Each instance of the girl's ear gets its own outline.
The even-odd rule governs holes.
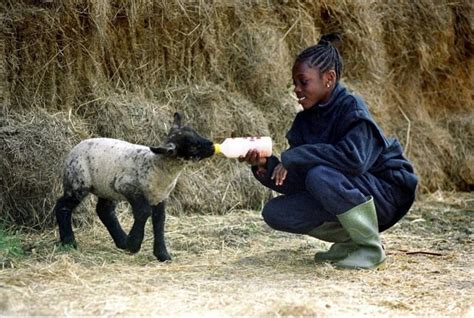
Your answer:
[[[334,85],[336,82],[336,78],[337,78],[335,70],[327,70],[323,75],[323,85],[327,86],[325,87],[330,87]]]

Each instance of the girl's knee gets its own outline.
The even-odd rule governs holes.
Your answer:
[[[274,200],[270,200],[264,207],[262,211],[262,216],[264,221],[272,228],[278,230],[280,230],[282,226],[282,221],[280,217],[279,216],[279,209],[277,204],[275,204]]]
[[[305,234],[311,229],[316,221],[317,223],[315,209],[309,204],[306,195],[304,198],[299,195],[291,196],[280,196],[269,201],[262,210],[262,216],[265,222],[272,228],[276,230],[293,233]]]
[[[291,204],[289,205],[285,196],[281,196],[274,198],[267,202],[262,211],[262,216],[265,222],[272,228],[276,230],[295,233],[294,224],[294,218],[291,214],[293,210]]]
[[[313,168],[308,171],[305,181],[307,191],[313,195],[318,194],[323,197],[326,197],[325,193],[332,190],[340,174],[337,170],[324,166],[319,165]]]

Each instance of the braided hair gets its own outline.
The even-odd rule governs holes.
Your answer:
[[[337,33],[328,33],[330,34],[323,35],[317,44],[303,50],[296,58],[295,63],[306,62],[310,66],[319,70],[321,74],[329,70],[334,70],[336,74],[336,82],[340,79],[343,67],[343,60],[337,48],[331,42],[341,42],[341,35]]]

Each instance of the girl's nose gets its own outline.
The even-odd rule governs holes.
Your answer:
[[[295,85],[294,90],[294,92],[295,94],[301,92],[301,88],[299,86]]]

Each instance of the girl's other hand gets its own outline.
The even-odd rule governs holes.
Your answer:
[[[273,171],[271,179],[274,180],[276,185],[279,186],[283,185],[284,180],[285,180],[287,175],[287,171],[285,167],[281,164],[283,163],[279,163],[275,168]]]
[[[258,151],[254,149],[252,149],[247,152],[246,156],[241,156],[237,159],[241,162],[246,162],[251,165],[254,166],[263,167],[265,166],[267,162],[267,158],[266,157],[262,157],[260,156]]]

